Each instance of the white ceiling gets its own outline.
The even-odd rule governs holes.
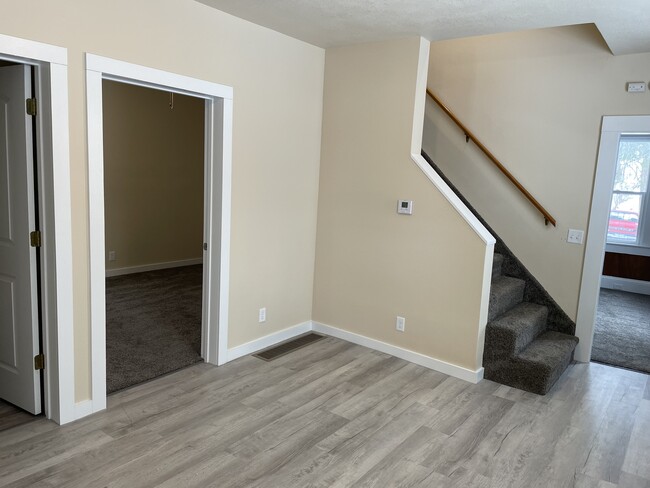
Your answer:
[[[432,41],[530,29],[589,23],[595,23],[614,54],[650,52],[650,0],[196,0],[204,4],[321,47],[327,47],[419,35]]]

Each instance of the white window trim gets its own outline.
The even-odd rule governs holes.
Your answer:
[[[622,244],[606,243],[606,252],[613,253],[634,255],[645,256],[650,256],[650,248],[645,246],[626,244]]]
[[[623,192],[624,193],[639,194],[641,201],[640,212],[637,233],[637,242],[634,243],[621,240],[606,241],[606,251],[619,253],[639,255],[650,255],[650,248],[648,248],[648,242],[650,242],[650,212],[650,205],[648,191],[646,187],[646,191],[632,192]],[[616,160],[614,166],[615,171],[618,163],[620,144],[622,138],[626,136],[635,135],[645,136],[643,141],[648,141],[648,134],[641,134],[639,130],[633,134],[620,132]],[[612,188],[610,191],[610,209],[613,195],[621,192],[614,190],[614,183],[612,180]]]

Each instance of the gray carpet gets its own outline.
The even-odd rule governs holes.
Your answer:
[[[625,292],[617,290],[601,289],[596,320],[592,353],[592,360],[603,363],[643,372],[650,373],[650,296]]]
[[[200,361],[202,298],[202,265],[197,265],[114,277],[106,279],[107,349],[107,393],[111,393],[196,363]]]

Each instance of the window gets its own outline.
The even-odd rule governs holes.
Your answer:
[[[646,225],[650,211],[646,197],[650,172],[650,134],[642,134],[640,135],[621,135],[619,143],[617,163],[611,202],[607,239],[607,244],[619,244],[646,247],[650,247],[650,237],[646,231],[650,231],[650,222]]]

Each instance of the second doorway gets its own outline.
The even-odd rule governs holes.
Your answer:
[[[111,393],[201,361],[202,299],[203,294],[204,166],[205,101],[200,98],[105,79],[102,83],[103,107],[106,289],[106,390]]]

